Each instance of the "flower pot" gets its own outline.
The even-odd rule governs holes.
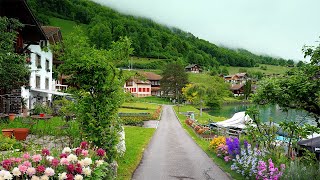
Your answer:
[[[11,138],[13,133],[13,129],[2,129],[2,132],[3,136]]]
[[[14,128],[13,130],[13,134],[15,138],[15,139],[20,140],[26,140],[27,135],[28,137],[29,129],[27,128]]]
[[[44,113],[40,113],[39,115],[40,117],[44,117],[46,115]]]
[[[9,120],[12,121],[15,119],[15,114],[11,113],[9,115]]]

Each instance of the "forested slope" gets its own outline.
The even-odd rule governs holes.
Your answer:
[[[49,17],[56,17],[77,22],[83,24],[87,24],[87,33],[92,44],[99,48],[108,49],[113,41],[117,40],[122,36],[128,36],[132,41],[132,46],[134,49],[134,56],[141,57],[163,59],[176,59],[181,58],[186,63],[196,63],[207,67],[221,65],[252,67],[259,63],[277,65],[289,65],[294,64],[292,60],[279,59],[266,56],[262,56],[256,55],[246,50],[241,49],[235,50],[217,46],[205,40],[197,38],[192,34],[179,29],[158,24],[149,19],[124,15],[117,12],[109,8],[95,3],[88,0],[27,0],[28,3],[40,22],[44,24],[49,24]]]

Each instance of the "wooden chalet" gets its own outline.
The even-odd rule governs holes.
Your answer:
[[[163,78],[159,75],[151,72],[141,72],[141,75],[145,77],[149,82],[150,80],[151,86],[151,95],[154,96],[159,96],[161,95],[160,84],[160,80]]]
[[[185,69],[187,72],[198,73],[200,73],[202,71],[199,65],[195,64],[191,64],[187,66],[186,65]]]

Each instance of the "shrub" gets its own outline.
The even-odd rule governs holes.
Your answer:
[[[257,170],[258,170],[256,177],[256,179],[261,179],[266,180],[264,179],[278,180],[282,176],[283,172],[285,169],[285,165],[283,164],[280,165],[280,169],[274,166],[274,162],[273,164],[272,159],[269,159],[267,163],[263,161],[259,161],[258,164]]]
[[[42,103],[35,103],[34,108],[31,110],[32,114],[39,114],[41,113],[52,114],[53,111],[52,110],[50,107]]]
[[[16,149],[21,149],[22,147],[21,143],[15,139],[13,137],[12,139],[7,137],[5,137],[0,134],[0,151],[4,151]]]
[[[124,125],[137,126],[142,126],[143,124],[143,122],[145,118],[143,117],[121,117],[122,122]]]
[[[194,127],[194,130],[197,132],[201,127],[198,125]]]
[[[228,146],[223,144],[221,144],[217,147],[216,152],[218,157],[222,157],[222,158],[226,156],[228,156]]]
[[[217,147],[220,145],[226,145],[226,138],[223,136],[217,136],[219,137],[215,137],[210,143],[209,147],[211,150],[216,151]]]

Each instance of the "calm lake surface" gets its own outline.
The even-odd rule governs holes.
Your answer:
[[[308,123],[314,125],[316,125],[313,117],[310,117],[305,111],[295,110],[290,110],[287,112],[283,112],[278,105],[268,105],[266,106],[259,106],[258,108],[260,113],[260,117],[264,122],[268,121],[271,117],[273,121],[277,123],[284,121],[296,121],[298,122],[303,121],[303,123]],[[227,118],[231,118],[234,114],[234,113],[242,111],[246,111],[246,109],[253,106],[252,104],[237,104],[233,105],[223,105],[221,109],[217,110],[212,110],[208,111],[209,114],[215,116],[222,116]]]

